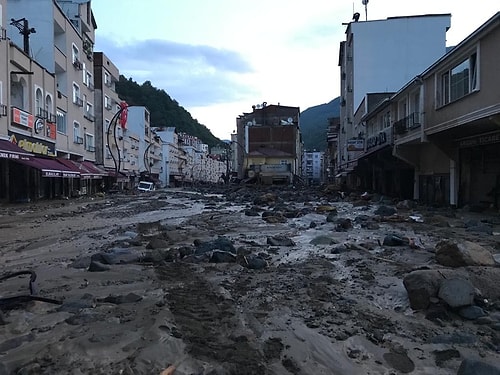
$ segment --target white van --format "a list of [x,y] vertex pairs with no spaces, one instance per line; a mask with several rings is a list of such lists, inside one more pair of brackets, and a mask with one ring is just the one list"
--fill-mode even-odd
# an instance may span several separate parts
[[155,190],[155,186],[154,183],[146,181],[140,181],[137,189],[140,191],[148,192],[153,191]]

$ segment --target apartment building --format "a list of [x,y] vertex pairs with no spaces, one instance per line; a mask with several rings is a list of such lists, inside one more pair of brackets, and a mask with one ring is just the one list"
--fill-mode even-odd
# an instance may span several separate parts
[[360,123],[365,123],[367,134],[365,149],[353,174],[359,176],[365,176],[364,186],[386,194],[416,199],[429,204],[460,206],[466,205],[484,208],[492,207],[499,208],[500,188],[500,99],[500,78],[497,73],[500,60],[498,49],[500,42],[500,12],[494,15],[475,31],[450,51],[407,82],[394,94],[379,101],[361,116]]
[[324,152],[320,151],[304,151],[302,159],[302,176],[306,184],[311,185],[320,184],[324,182],[324,170],[325,172],[324,163]]
[[[355,20],[347,24],[346,33],[346,40],[340,43],[339,60],[341,79],[341,87],[340,130],[338,137],[338,144],[336,168],[336,175],[349,178],[349,174],[357,165],[357,159],[359,155],[359,149],[364,136],[364,124],[354,122],[354,116],[366,94],[371,93],[388,93],[395,92],[414,76],[445,54],[446,50],[446,32],[450,26],[450,14],[430,15],[399,17],[392,17],[385,20],[361,21]],[[357,147],[352,146],[357,143]]]
[[[299,126],[300,108],[279,105],[269,105],[265,103],[251,107],[253,111],[239,116],[237,120],[237,145],[244,145],[243,164],[239,164],[239,171],[238,176],[242,175],[251,178],[256,177],[264,184],[281,183],[292,183],[295,177],[301,175],[302,139]],[[244,164],[245,170],[241,170]]]

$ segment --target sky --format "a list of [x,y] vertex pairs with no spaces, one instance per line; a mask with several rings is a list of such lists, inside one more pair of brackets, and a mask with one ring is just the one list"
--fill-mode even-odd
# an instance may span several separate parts
[[384,0],[369,0],[366,9],[361,0],[352,1],[334,0],[255,0],[251,1],[235,0],[92,0],[92,6],[97,25],[95,50],[104,52],[118,68],[121,74],[140,84],[149,80],[154,87],[163,90],[220,139],[228,139],[236,129],[236,117],[252,111],[252,105],[264,103],[296,107],[303,111],[310,107],[326,103],[340,95],[340,73],[338,63],[339,45],[345,38],[346,23],[352,20],[355,11],[361,14],[360,21],[385,19],[389,17],[431,14],[451,14],[451,26],[446,34],[447,46],[456,45],[500,10],[498,0],[481,0],[476,3],[456,0],[424,0],[420,1]]

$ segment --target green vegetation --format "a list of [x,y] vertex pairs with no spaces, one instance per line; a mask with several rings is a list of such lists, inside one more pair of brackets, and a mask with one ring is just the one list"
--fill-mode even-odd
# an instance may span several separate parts
[[300,118],[300,127],[303,139],[304,147],[305,150],[311,150],[315,149],[319,151],[325,151],[327,147],[327,133],[329,122],[327,119],[340,116],[340,96],[327,103],[308,108],[301,113]]
[[150,81],[146,81],[141,85],[132,80],[120,75],[119,82],[116,83],[116,90],[120,98],[125,101],[130,105],[145,106],[150,112],[152,126],[157,127],[175,127],[178,132],[183,132],[197,137],[207,144],[211,147],[220,145],[221,141],[213,135],[207,127],[196,120],[192,118],[191,114],[176,101],[171,98],[165,91],[154,87]]

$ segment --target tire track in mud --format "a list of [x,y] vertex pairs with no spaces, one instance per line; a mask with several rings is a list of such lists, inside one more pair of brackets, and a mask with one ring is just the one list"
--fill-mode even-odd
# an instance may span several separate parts
[[253,347],[246,336],[239,331],[239,323],[237,306],[216,293],[210,284],[196,273],[196,266],[183,263],[165,263],[156,269],[159,279],[165,283],[164,288],[168,291],[166,299],[177,325],[176,330],[180,333],[190,355],[197,359],[221,366],[230,374],[238,375],[267,374],[264,357],[258,349]]

